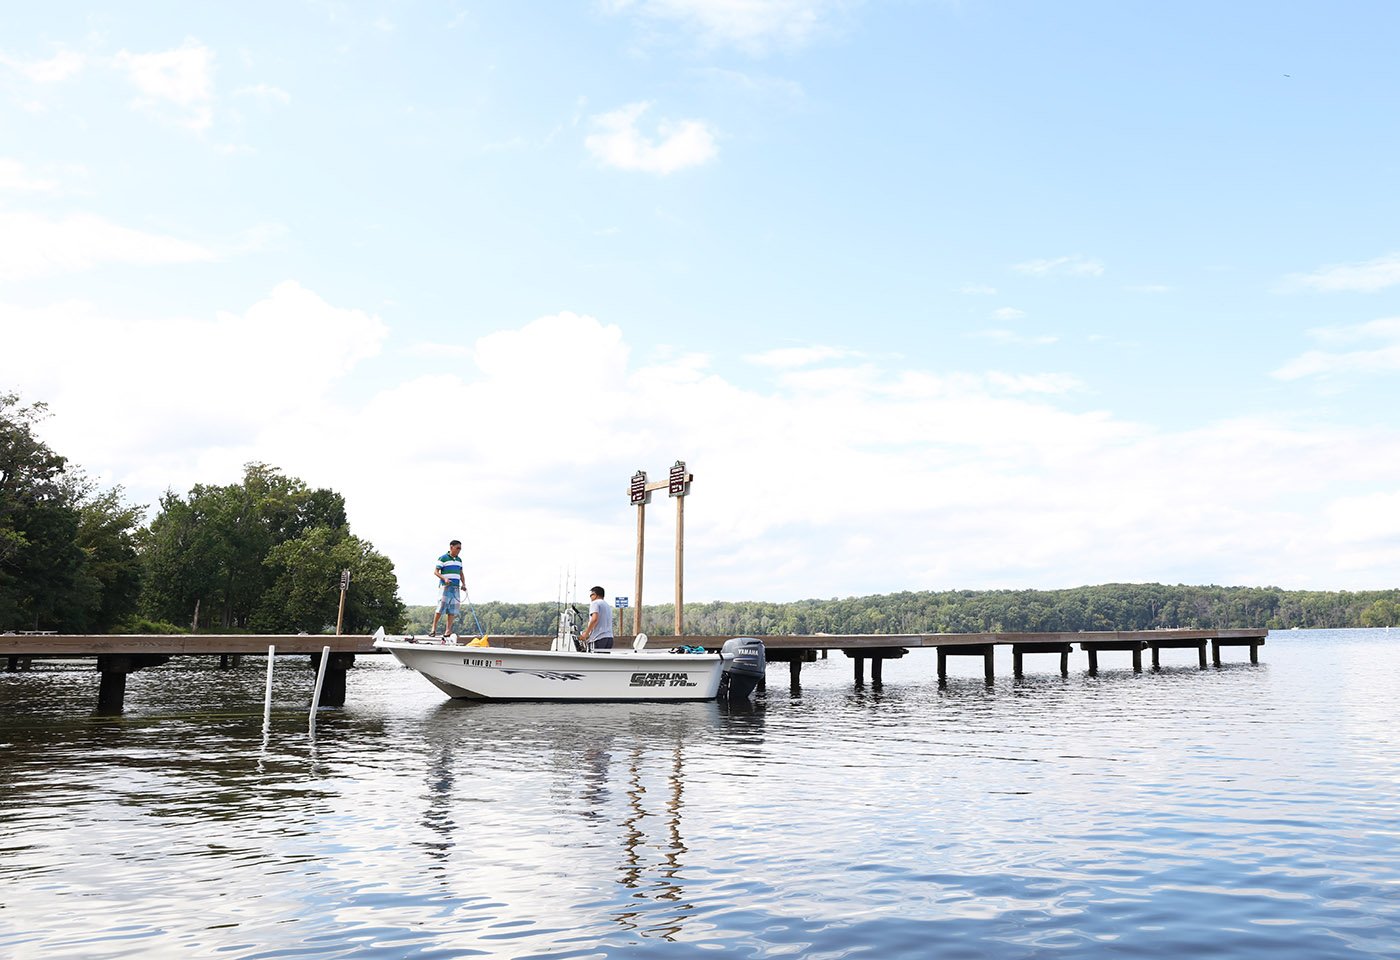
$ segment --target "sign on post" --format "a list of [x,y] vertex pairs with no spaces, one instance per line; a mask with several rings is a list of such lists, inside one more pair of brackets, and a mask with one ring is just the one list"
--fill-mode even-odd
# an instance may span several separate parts
[[650,502],[651,492],[648,488],[646,472],[638,470],[631,478],[629,486],[629,498],[632,505],[644,505]]
[[668,480],[668,495],[672,497],[682,497],[687,496],[690,478],[686,471],[685,463],[679,460],[670,468]]
[[614,606],[621,609],[626,609],[629,605],[629,598],[624,596],[615,597]]

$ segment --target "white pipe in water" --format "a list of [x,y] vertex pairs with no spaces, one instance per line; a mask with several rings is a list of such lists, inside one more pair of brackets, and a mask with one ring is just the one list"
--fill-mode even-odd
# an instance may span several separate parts
[[270,645],[268,649],[267,662],[265,696],[264,725],[265,734],[270,727],[270,714],[272,698],[272,691],[275,651],[275,645]]
[[309,734],[314,737],[316,720],[316,715],[330,652],[330,646],[323,646],[320,663],[318,671],[311,703],[309,722]]

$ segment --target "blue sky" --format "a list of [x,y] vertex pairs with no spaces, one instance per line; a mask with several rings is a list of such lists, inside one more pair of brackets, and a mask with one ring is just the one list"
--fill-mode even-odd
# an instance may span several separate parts
[[[0,383],[53,408],[45,433],[60,451],[141,503],[196,482],[231,482],[254,459],[348,494],[353,525],[394,559],[410,603],[432,599],[431,559],[449,536],[466,540],[475,598],[550,599],[562,567],[630,591],[634,520],[622,494],[629,474],[687,459],[698,480],[686,512],[689,599],[787,599],[917,589],[1066,586],[1128,579],[1364,589],[1400,582],[1400,450],[1394,412],[1400,363],[1400,256],[1394,4],[1073,4],[824,0],[602,0],[574,3],[43,4],[0,13]],[[647,600],[669,599],[671,514],[667,503],[651,508]]]

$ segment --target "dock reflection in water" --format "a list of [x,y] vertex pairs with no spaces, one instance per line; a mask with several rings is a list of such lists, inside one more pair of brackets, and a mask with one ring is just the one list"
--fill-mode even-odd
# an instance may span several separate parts
[[703,956],[940,957],[1267,956],[1272,960],[1400,956],[1399,733],[1392,717],[1400,691],[1400,648],[1379,632],[1297,632],[1271,640],[1267,662],[1199,671],[1193,663],[1136,676],[1129,668],[1012,680],[1004,664],[988,689],[975,663],[940,689],[926,657],[887,663],[883,687],[854,690],[843,658],[807,665],[795,695],[777,666],[761,703],[746,713],[711,704],[479,704],[446,702],[415,674],[377,661],[355,667],[348,706],[320,714],[314,748],[306,733],[306,673],[278,672],[273,723],[263,746],[261,669],[224,672],[171,663],[169,683],[132,685],[124,717],[91,718],[95,676],[41,670],[0,676],[0,956],[24,958],[187,957],[694,957]]

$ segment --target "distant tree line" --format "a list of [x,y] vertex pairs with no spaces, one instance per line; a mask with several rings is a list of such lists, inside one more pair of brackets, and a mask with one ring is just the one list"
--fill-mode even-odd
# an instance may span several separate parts
[[249,463],[240,482],[227,485],[198,484],[185,495],[166,491],[150,524],[142,525],[147,508],[126,503],[121,487],[103,491],[37,437],[33,428],[47,414],[43,404],[22,405],[16,394],[0,394],[0,630],[54,630],[67,633],[138,632],[208,629],[275,633],[324,631],[336,624],[341,570],[352,571],[342,628],[347,632],[367,632],[379,626],[398,629],[404,612],[392,563],[350,530],[343,496],[331,489],[314,489],[266,464]]
[[[691,635],[915,634],[930,633],[1035,632],[1266,627],[1270,629],[1400,626],[1400,590],[1347,592],[1289,591],[1274,587],[1236,587],[1147,584],[1106,584],[1051,591],[1025,590],[906,592],[871,596],[777,603],[750,601],[686,604],[685,629]],[[476,605],[475,613],[488,634],[554,634],[559,606],[553,602],[522,604],[488,602]],[[673,634],[673,604],[644,607],[643,630],[654,637]],[[432,616],[432,606],[412,606],[407,609],[406,624],[417,632],[426,632]],[[624,611],[617,625],[620,633],[631,633],[631,611]],[[471,611],[463,609],[463,630],[475,630]]]

